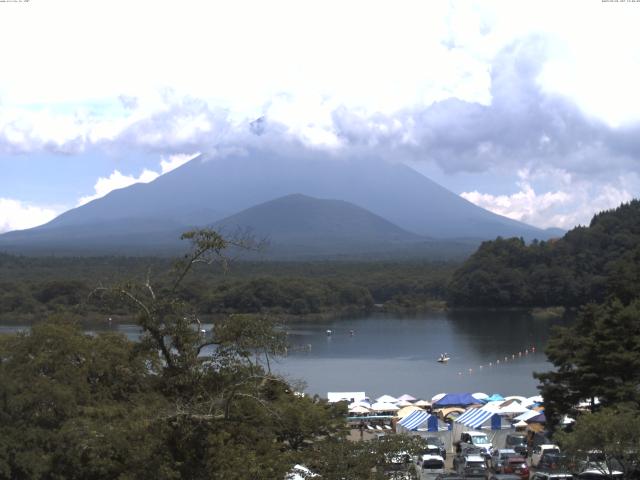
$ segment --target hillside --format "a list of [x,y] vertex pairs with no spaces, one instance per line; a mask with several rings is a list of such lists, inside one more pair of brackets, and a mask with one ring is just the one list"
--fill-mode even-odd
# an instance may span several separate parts
[[371,159],[338,159],[319,154],[302,158],[265,151],[250,151],[228,155],[203,155],[147,184],[137,184],[112,192],[106,196],[66,212],[43,226],[0,236],[0,250],[18,252],[38,250],[42,253],[70,252],[80,254],[99,251],[137,253],[148,247],[155,251],[176,250],[175,240],[163,239],[161,232],[178,232],[191,227],[210,224],[262,203],[297,192],[313,197],[337,199],[357,205],[413,234],[441,239],[470,239],[476,242],[501,236],[519,236],[529,239],[550,237],[551,233],[486,211],[438,185],[409,167]]
[[456,306],[551,306],[560,305],[574,307],[590,302],[603,302],[608,295],[614,295],[626,303],[640,293],[640,201],[634,200],[613,210],[602,212],[594,216],[589,226],[575,228],[557,241],[535,242],[528,246],[519,239],[500,239],[484,243],[455,273],[449,287],[449,304]]

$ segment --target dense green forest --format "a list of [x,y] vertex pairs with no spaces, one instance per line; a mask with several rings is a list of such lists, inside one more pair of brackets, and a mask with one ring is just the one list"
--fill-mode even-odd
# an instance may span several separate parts
[[554,241],[534,242],[528,245],[521,239],[499,239],[484,243],[454,274],[448,290],[448,303],[452,306],[514,307],[545,306],[557,306],[576,307],[591,302],[602,302],[609,296],[613,295],[626,303],[640,292],[640,201],[634,200],[613,210],[602,212],[594,216],[588,227],[577,227],[570,231],[562,238]]
[[217,322],[210,331],[202,331],[192,304],[182,299],[181,285],[197,261],[218,257],[226,242],[213,231],[201,231],[191,235],[192,249],[174,268],[162,288],[147,280],[102,286],[95,294],[103,302],[129,305],[143,333],[139,342],[128,341],[124,335],[109,333],[88,335],[65,314],[54,316],[34,326],[27,332],[0,336],[0,479],[48,480],[53,479],[231,479],[282,479],[295,463],[304,463],[325,479],[356,478],[382,478],[390,460],[400,452],[412,454],[425,447],[420,439],[397,436],[386,441],[350,442],[346,440],[346,404],[331,405],[319,399],[298,394],[287,381],[270,370],[270,359],[284,353],[286,336],[267,316],[234,315]]
[[[239,313],[267,313],[291,315],[327,315],[365,313],[373,309],[398,310],[414,310],[430,308],[445,300],[446,286],[458,264],[445,262],[264,262],[234,261],[225,269],[218,265],[198,265],[179,291],[181,298],[190,302],[204,315]],[[161,258],[117,257],[79,258],[71,257],[28,257],[0,254],[0,320],[28,322],[36,321],[56,312],[76,313],[86,319],[128,316],[132,313],[125,305],[107,305],[91,301],[90,294],[96,287],[115,282],[135,282],[151,277],[162,291],[169,283],[172,262]]]

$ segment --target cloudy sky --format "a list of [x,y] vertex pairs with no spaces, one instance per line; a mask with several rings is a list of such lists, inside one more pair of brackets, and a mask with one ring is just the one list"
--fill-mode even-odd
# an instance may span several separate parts
[[161,2],[26,0],[0,2],[0,232],[36,226],[62,212],[137,181],[149,181],[180,165],[197,153],[269,142],[270,148],[294,145],[344,156],[359,154],[407,163],[434,180],[486,209],[542,227],[570,227],[588,222],[594,213],[640,195],[640,2],[591,0],[565,1],[457,1],[445,2],[308,1]]

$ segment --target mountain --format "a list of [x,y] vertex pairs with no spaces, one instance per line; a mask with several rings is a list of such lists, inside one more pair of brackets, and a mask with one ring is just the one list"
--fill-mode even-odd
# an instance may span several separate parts
[[266,202],[242,211],[217,222],[212,226],[216,229],[230,231],[237,229],[250,228],[257,236],[268,237],[273,243],[291,244],[296,243],[308,245],[333,241],[360,244],[367,243],[374,244],[399,242],[404,243],[423,240],[420,236],[401,229],[387,220],[351,203],[340,200],[318,199],[300,194],[292,194]]
[[313,197],[337,199],[357,205],[411,233],[439,239],[472,239],[476,242],[497,237],[549,238],[550,234],[540,229],[488,212],[440,186],[407,166],[370,159],[338,159],[326,154],[306,154],[301,156],[263,151],[250,150],[226,155],[203,155],[147,184],[138,184],[112,192],[106,196],[66,212],[43,226],[0,236],[0,249],[14,251],[36,247],[49,252],[98,250],[106,247],[108,251],[135,244],[134,253],[148,244],[161,244],[161,248],[174,249],[176,242],[160,242],[159,232],[178,231],[198,225],[210,224],[262,203],[297,192]]

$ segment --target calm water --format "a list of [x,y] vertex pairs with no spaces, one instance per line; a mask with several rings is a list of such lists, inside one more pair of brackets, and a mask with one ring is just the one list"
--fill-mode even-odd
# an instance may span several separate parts
[[[386,393],[397,396],[406,393],[428,399],[440,392],[471,392],[500,393],[504,395],[518,394],[528,396],[537,394],[536,383],[532,376],[533,371],[544,371],[550,368],[543,351],[548,339],[550,326],[560,322],[532,318],[521,312],[482,312],[438,312],[409,317],[386,315],[328,321],[301,321],[289,322],[286,327],[291,348],[287,357],[280,359],[272,367],[292,381],[303,380],[306,384],[306,392],[325,397],[328,391],[365,391],[372,399]],[[134,325],[113,325],[109,330],[123,332],[130,340],[137,340],[141,331]],[[452,359],[447,364],[440,364],[435,361],[441,352],[447,352]],[[8,333],[26,328],[2,324],[0,333]],[[326,329],[332,329],[333,335],[327,336]]]
[[[311,345],[310,351],[295,350],[278,362],[277,369],[291,380],[305,379],[308,393],[317,393],[324,397],[328,391],[365,391],[372,399],[386,393],[397,396],[406,393],[428,399],[440,392],[476,392],[529,395],[538,394],[532,372],[551,369],[543,352],[548,339],[550,325],[560,322],[536,319],[519,312],[482,312],[431,313],[413,317],[383,316],[322,322],[293,322],[288,324],[290,344],[300,346]],[[441,352],[448,352],[452,359],[445,365],[435,361]],[[335,332],[330,336],[325,335],[328,328]]]

